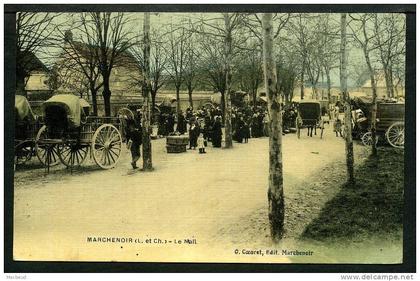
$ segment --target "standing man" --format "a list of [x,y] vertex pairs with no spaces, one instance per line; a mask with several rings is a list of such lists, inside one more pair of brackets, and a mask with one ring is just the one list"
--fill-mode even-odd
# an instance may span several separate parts
[[140,151],[140,147],[142,144],[142,134],[141,119],[141,115],[137,113],[133,120],[130,116],[127,121],[127,148],[130,149],[132,160],[131,164],[133,169],[137,169],[138,168],[136,164],[139,159],[141,155]]

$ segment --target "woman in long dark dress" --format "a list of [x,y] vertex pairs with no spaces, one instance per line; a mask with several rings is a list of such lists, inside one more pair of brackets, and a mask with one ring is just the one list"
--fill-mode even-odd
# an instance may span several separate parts
[[236,141],[240,143],[242,143],[245,136],[245,130],[244,132],[245,123],[243,117],[241,117],[243,116],[239,117],[236,123]]
[[166,118],[165,114],[161,113],[159,113],[158,126],[158,135],[161,136],[166,136]]
[[191,124],[189,132],[189,149],[196,149],[197,145],[197,140],[200,133],[200,126],[198,122],[199,121],[195,121]]
[[184,115],[181,112],[178,117],[177,130],[180,134],[184,134],[186,131],[186,123]]
[[212,141],[213,147],[221,147],[222,135],[222,127],[221,120],[220,116],[216,116],[215,120],[212,127],[213,136],[212,137]]
[[174,126],[175,122],[173,113],[170,113],[167,118],[166,123],[166,133],[169,135],[173,133],[174,131]]

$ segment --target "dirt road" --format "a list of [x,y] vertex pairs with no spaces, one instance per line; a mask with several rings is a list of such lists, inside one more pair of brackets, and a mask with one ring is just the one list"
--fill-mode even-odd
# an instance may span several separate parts
[[[42,168],[15,171],[14,258],[28,260],[92,260],[105,261],[114,260],[147,261],[161,260],[210,261],[240,261],[244,259],[261,261],[255,256],[233,256],[234,245],[243,242],[249,246],[270,245],[265,235],[256,237],[257,223],[254,230],[238,227],[241,221],[267,207],[268,149],[268,138],[250,139],[249,144],[235,144],[233,149],[229,150],[208,147],[208,154],[202,155],[195,151],[179,154],[166,154],[164,139],[153,141],[153,160],[155,171],[146,173],[131,171],[129,152],[125,151],[116,169],[99,171],[90,160],[71,174],[63,166],[55,167],[47,176]],[[344,163],[344,142],[329,130],[322,140],[318,137],[311,138],[304,136],[299,140],[292,134],[284,136],[283,149],[286,200],[308,200],[303,189],[308,180],[315,178],[321,173],[328,173],[324,168],[333,163]],[[88,237],[136,237],[142,243],[87,243]],[[176,245],[171,244],[185,239],[196,241],[197,245]],[[288,234],[291,239],[299,229]],[[161,239],[147,244],[148,239]],[[356,151],[365,149],[356,144]],[[280,257],[276,257],[278,262],[285,261]],[[165,241],[170,244],[162,246]]]

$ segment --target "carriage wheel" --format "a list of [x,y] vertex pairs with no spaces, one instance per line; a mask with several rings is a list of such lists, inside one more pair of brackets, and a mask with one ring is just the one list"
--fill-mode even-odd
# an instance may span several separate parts
[[[39,160],[42,164],[46,166],[49,163],[49,166],[53,166],[59,164],[60,160],[58,154],[58,149],[57,145],[53,144],[46,143],[44,140],[46,136],[46,125],[43,125],[38,132],[35,141],[35,148],[36,154]],[[49,161],[48,160],[48,156],[50,157]]]
[[122,138],[120,133],[116,127],[110,124],[103,124],[96,130],[93,136],[91,146],[92,155],[96,164],[104,169],[109,169],[115,167],[119,159],[121,154],[122,144]]
[[125,107],[118,109],[117,115],[118,117],[122,117],[126,116],[132,119],[134,119],[134,113],[129,109]]
[[388,142],[391,146],[398,148],[404,148],[404,144],[405,132],[404,122],[396,122],[390,126],[387,130],[385,135]]
[[[371,146],[373,142],[372,136],[371,132],[367,132],[365,133],[361,136],[362,145],[363,144],[365,146]],[[378,135],[376,138],[376,145],[378,142]]]
[[31,159],[33,154],[33,149],[34,145],[33,141],[25,140],[27,141],[22,141],[15,145],[15,151],[14,149],[15,155],[15,165],[23,164]]
[[79,166],[83,163],[87,156],[89,147],[87,146],[81,146],[77,144],[74,144],[66,143],[64,144],[60,144],[58,147],[58,155],[60,160],[65,166],[70,167]]

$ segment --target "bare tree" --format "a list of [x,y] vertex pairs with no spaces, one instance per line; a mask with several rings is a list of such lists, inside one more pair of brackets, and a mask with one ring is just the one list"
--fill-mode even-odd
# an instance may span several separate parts
[[80,69],[74,62],[68,60],[67,64],[56,64],[52,67],[48,81],[49,89],[54,92],[63,90],[65,92],[77,93],[81,98],[89,98],[88,92],[89,90],[89,82]]
[[225,70],[225,84],[226,82],[225,96],[225,148],[229,148],[233,147],[232,134],[232,120],[231,122],[232,114],[231,100],[230,96],[231,92],[232,75],[231,71],[232,55],[232,35],[233,29],[237,23],[231,21],[238,21],[238,15],[231,15],[228,13],[223,13],[223,16],[225,25],[224,48]]
[[152,161],[152,154],[151,135],[152,131],[151,122],[150,97],[150,91],[151,87],[150,82],[150,13],[145,12],[144,14],[143,33],[144,31],[143,44],[143,51],[144,49],[143,58],[143,88],[142,93],[143,97],[142,120],[142,141],[143,163],[143,171],[149,171],[153,170]]
[[59,14],[24,12],[18,12],[16,15],[16,89],[17,93],[26,95],[25,86],[31,72],[39,67],[40,62],[36,56],[41,53],[48,53],[47,49],[56,43],[53,36],[58,26],[54,21]]
[[183,28],[176,27],[172,25],[170,27],[169,42],[169,46],[168,50],[169,54],[169,66],[168,71],[172,82],[175,87],[176,92],[177,106],[176,110],[178,117],[181,112],[180,101],[180,90],[184,82],[184,76],[185,66],[187,51],[187,45],[186,41],[190,34]]
[[[218,68],[216,71],[219,75],[222,71],[224,74],[224,80],[225,86],[223,87],[217,86],[223,90],[223,92],[221,91],[224,102],[222,102],[222,107],[224,119],[225,133],[225,148],[229,148],[233,147],[232,137],[231,110],[231,100],[230,96],[232,88],[232,83],[233,79],[232,74],[232,64],[233,60],[240,50],[237,46],[242,46],[247,39],[245,36],[238,36],[243,26],[244,14],[236,13],[223,13],[222,17],[208,18],[200,18],[193,31],[204,36],[212,37],[212,40],[217,41],[223,41],[223,48],[222,46],[223,53],[221,54],[223,65],[222,69]],[[216,52],[218,56],[221,53]],[[210,47],[206,49],[209,51]],[[215,82],[215,79],[211,79]]]
[[270,126],[269,141],[269,185],[268,192],[269,214],[270,227],[272,239],[277,242],[282,238],[284,231],[284,206],[282,160],[282,125],[281,102],[281,97],[278,93],[276,87],[277,82],[275,61],[273,54],[273,36],[272,13],[265,13],[262,17],[262,26],[264,57],[264,76],[266,91],[268,95],[269,122]]
[[372,14],[374,26],[374,43],[378,50],[380,61],[383,67],[384,76],[386,84],[388,97],[394,97],[394,71],[393,67],[399,56],[405,56],[405,23],[403,15],[395,14]]
[[[157,92],[169,81],[165,75],[169,62],[169,58],[167,48],[167,43],[163,37],[162,33],[155,29],[150,32],[150,58],[149,62],[150,70],[150,78],[151,86],[150,90],[151,98],[151,105],[153,111],[156,103],[156,98]],[[144,37],[143,40],[139,40],[134,44],[130,50],[133,55],[136,59],[139,68],[143,73],[144,67]],[[143,77],[140,75],[130,77],[136,85],[143,87]],[[138,37],[140,38],[143,36],[139,35]]]
[[254,107],[257,105],[257,93],[258,89],[263,82],[262,54],[261,45],[253,41],[247,46],[248,50],[244,50],[240,56],[240,61],[237,68],[241,89],[245,91],[252,96],[252,103]]
[[282,95],[284,103],[289,105],[292,101],[296,84],[298,77],[298,71],[295,69],[297,68],[292,59],[288,59],[281,57],[276,60],[277,76],[277,88],[278,92]]
[[325,74],[327,81],[327,92],[328,104],[331,104],[331,71],[340,66],[336,63],[339,61],[339,53],[337,50],[338,48],[337,35],[339,31],[332,20],[330,14],[321,14],[321,21],[319,25],[319,51],[318,58],[320,66],[322,69],[321,75]]
[[345,144],[346,152],[347,174],[349,183],[353,184],[355,180],[354,177],[354,162],[353,145],[352,134],[351,111],[350,99],[347,87],[347,61],[348,57],[347,50],[347,36],[346,29],[347,23],[346,14],[342,12],[341,17],[341,42],[340,51],[341,55],[340,62],[340,80],[341,90],[345,106],[345,118],[344,122],[345,128]]
[[[261,54],[258,47],[262,48],[263,42],[263,36],[261,32],[262,24],[261,15],[255,14],[248,14],[243,22],[246,27],[257,40],[258,44],[254,43],[244,52],[245,57],[248,58],[250,67],[247,70],[248,75],[245,74],[247,84],[251,84],[245,88],[251,89],[250,91],[252,94],[254,107],[256,103],[256,94],[260,81],[262,73],[261,62]],[[274,13],[272,19],[273,29],[273,40],[279,39],[283,30],[284,30],[289,21],[293,16],[289,13]],[[291,77],[289,72],[284,72],[288,77],[284,79],[279,79],[277,82],[281,84],[287,80],[290,82],[289,78]],[[288,49],[289,46],[283,48],[284,46],[279,48],[279,50],[283,50]],[[278,64],[277,71],[284,71]],[[291,93],[287,90],[287,94],[292,98],[293,94],[289,95]],[[279,72],[276,77],[280,77]],[[278,41],[282,43],[283,39]],[[241,75],[245,75],[242,72]],[[280,91],[282,93],[286,92]],[[280,89],[279,84],[278,87]],[[274,31],[275,26],[275,33]]]
[[353,22],[349,26],[352,31],[353,38],[356,45],[362,49],[367,67],[369,71],[371,85],[372,91],[372,98],[371,121],[370,128],[372,140],[372,155],[377,155],[376,140],[376,126],[377,104],[377,89],[375,75],[375,71],[373,65],[371,55],[372,51],[376,50],[378,48],[373,43],[375,35],[372,31],[368,29],[368,25],[372,25],[373,14],[357,14],[355,15],[349,15]]
[[310,25],[308,23],[308,15],[303,14],[299,14],[292,20],[288,26],[289,31],[293,38],[288,40],[290,42],[290,46],[299,50],[299,58],[301,62],[300,73],[300,87],[301,99],[304,99],[305,77],[308,73],[313,73],[307,70],[308,63],[311,45],[313,45],[312,41],[316,34],[310,29]]
[[349,62],[349,76],[354,82],[354,86],[359,87],[359,88],[363,86],[368,79],[370,79],[370,74],[369,70],[366,65],[366,63],[364,57],[360,60],[356,59],[351,59],[353,60]]
[[[202,78],[204,83],[208,85],[215,91],[221,93],[221,109],[223,113],[225,110],[225,94],[226,88],[225,77],[226,77],[224,65],[223,47],[223,43],[217,38],[211,37],[204,34],[199,34],[199,40],[200,44],[199,46],[201,51],[200,62],[202,65],[201,70],[203,74]],[[224,119],[224,113],[223,115],[223,121]]]
[[132,61],[123,61],[124,55],[128,55],[127,51],[134,43],[134,37],[128,27],[129,19],[124,13],[98,12],[82,13],[82,22],[85,33],[90,39],[94,46],[98,46],[95,49],[95,55],[99,64],[99,68],[103,84],[103,90],[102,94],[104,101],[105,113],[106,117],[111,115],[111,107],[110,100],[111,96],[110,81],[112,70],[117,63],[131,63],[136,64]]
[[100,76],[99,61],[97,56],[98,48],[93,39],[88,33],[87,25],[83,24],[84,19],[82,15],[77,18],[74,25],[71,29],[75,30],[78,37],[74,39],[74,35],[70,30],[70,29],[63,33],[64,41],[61,48],[62,50],[62,54],[56,64],[59,65],[61,79],[66,82],[62,85],[68,88],[72,88],[72,84],[77,83],[77,80],[82,80],[81,75],[88,85],[91,96],[93,111],[94,116],[98,115],[97,95],[98,91],[103,85],[103,81],[99,80]]
[[199,54],[197,49],[197,45],[195,43],[196,38],[195,38],[193,33],[187,40],[186,45],[187,43],[186,57],[184,73],[184,79],[186,88],[187,88],[190,107],[193,108],[193,100],[192,95],[194,90],[197,86],[198,82],[199,70]]

